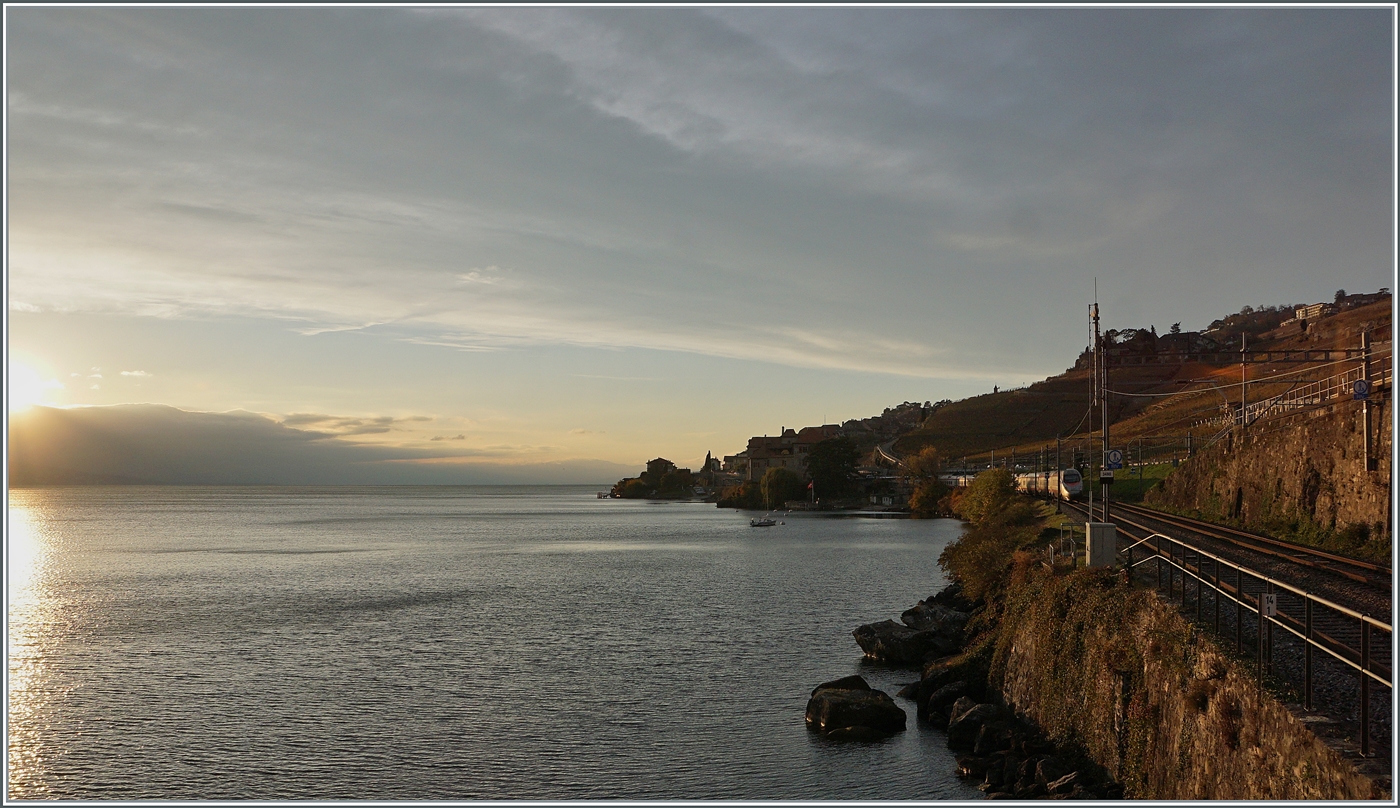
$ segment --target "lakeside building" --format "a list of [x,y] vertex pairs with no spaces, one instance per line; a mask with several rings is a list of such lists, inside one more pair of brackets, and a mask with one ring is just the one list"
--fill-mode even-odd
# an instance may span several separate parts
[[783,426],[778,437],[763,436],[750,438],[745,454],[748,458],[747,480],[759,481],[769,468],[786,468],[804,477],[806,473],[806,455],[814,444],[842,435],[841,426],[829,424],[816,427],[804,427],[800,432]]

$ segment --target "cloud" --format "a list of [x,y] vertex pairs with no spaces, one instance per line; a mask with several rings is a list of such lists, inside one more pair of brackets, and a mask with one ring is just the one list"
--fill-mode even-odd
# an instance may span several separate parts
[[465,273],[458,276],[458,280],[464,284],[494,285],[501,284],[506,279],[501,268],[493,266],[482,268],[474,268]]
[[119,375],[130,377],[140,377],[147,378],[152,376],[154,374],[141,370],[136,370],[134,371],[121,371]]
[[9,466],[12,485],[120,483],[165,484],[417,484],[598,483],[622,477],[628,467],[603,461],[569,459],[548,463],[515,463],[499,459],[520,447],[497,447],[509,451],[436,450],[356,444],[326,433],[293,428],[264,416],[245,412],[214,413],[185,411],[157,404],[59,409],[38,406],[10,416]]
[[461,440],[465,440],[466,438],[465,434],[459,434],[451,437],[443,436],[435,436],[430,439],[432,441],[455,440],[453,441]]
[[569,430],[568,434],[575,435],[598,435],[607,434],[606,431],[600,430],[590,430],[579,428]]
[[388,433],[397,425],[408,423],[432,421],[430,416],[412,416],[401,418],[389,416],[359,417],[330,415],[313,413],[294,413],[282,417],[280,422],[289,427],[314,427],[319,432],[341,436],[380,434]]
[[[310,337],[342,330],[476,354],[540,345],[654,348],[743,360],[922,377],[998,380],[1035,377],[1081,343],[1082,303],[1095,276],[1126,290],[1143,313],[1193,310],[1200,286],[1230,305],[1256,304],[1260,287],[1300,300],[1324,284],[1374,288],[1388,283],[1391,263],[1391,25],[1387,9],[1105,9],[841,8],[257,10],[288,36],[269,38],[250,12],[23,8],[10,17],[10,308],[188,318],[247,317],[276,321]],[[385,45],[373,65],[363,59],[363,41]],[[136,19],[154,35],[134,42],[128,23]]]

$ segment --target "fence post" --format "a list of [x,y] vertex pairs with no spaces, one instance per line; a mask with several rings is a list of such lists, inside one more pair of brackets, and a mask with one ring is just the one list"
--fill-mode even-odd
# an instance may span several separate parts
[[1370,756],[1369,711],[1370,677],[1368,673],[1370,664],[1370,631],[1369,623],[1364,616],[1361,622],[1361,677],[1360,732],[1361,756],[1366,757]]
[[1197,582],[1196,619],[1198,623],[1202,620],[1203,601],[1203,586],[1204,582],[1203,573],[1203,563],[1201,554],[1198,551],[1197,555],[1196,570],[1194,576]]
[[1182,583],[1181,592],[1181,608],[1184,610],[1187,604],[1188,584],[1187,561],[1187,548],[1184,542],[1181,546],[1181,554],[1180,563]]
[[1264,665],[1264,625],[1265,621],[1263,605],[1263,594],[1262,589],[1260,594],[1256,596],[1257,628],[1257,666],[1260,692],[1263,691],[1265,670]]
[[1313,659],[1313,636],[1312,601],[1310,595],[1305,595],[1305,635],[1304,654],[1305,658],[1304,697],[1304,706],[1306,710],[1312,710],[1312,698],[1313,694],[1312,681]]
[[1214,592],[1213,596],[1214,604],[1214,632],[1217,637],[1220,633],[1220,609],[1221,591],[1219,569],[1219,558],[1213,560],[1213,572]]
[[[1267,618],[1267,614],[1265,623],[1266,627],[1267,635],[1266,647],[1267,651],[1267,664],[1266,671],[1271,675],[1273,671],[1274,629],[1274,621]],[[1272,580],[1266,584],[1268,594],[1275,594],[1274,586]]]
[[1242,634],[1243,606],[1244,592],[1242,584],[1243,570],[1237,566],[1236,570],[1235,625],[1235,638],[1236,654],[1242,653]]

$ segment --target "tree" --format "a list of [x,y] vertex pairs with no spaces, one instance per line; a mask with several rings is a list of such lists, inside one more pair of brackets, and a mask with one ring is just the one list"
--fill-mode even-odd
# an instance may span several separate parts
[[682,469],[672,468],[663,474],[659,482],[658,489],[663,492],[674,492],[689,488],[694,485],[693,475],[689,469]]
[[846,436],[825,439],[815,444],[807,454],[807,473],[811,477],[817,496],[834,497],[845,496],[852,491],[856,468],[860,454],[855,442]]
[[1172,324],[1169,333],[1172,334],[1180,334],[1181,332],[1180,322]]
[[906,458],[903,475],[910,483],[913,490],[909,502],[911,512],[916,516],[932,516],[939,515],[941,511],[940,502],[948,493],[949,489],[937,477],[943,460],[934,446],[926,446],[917,453]]
[[1334,304],[1340,305],[1343,301],[1347,295],[1345,289],[1338,289],[1335,294],[1334,299]]
[[958,506],[958,515],[969,522],[981,523],[1006,506],[1015,494],[1015,480],[1011,472],[1003,468],[994,468],[979,474],[961,499]]
[[905,458],[904,462],[903,475],[914,482],[922,481],[935,477],[940,470],[942,462],[941,456],[934,446],[926,446],[918,452]]
[[612,493],[616,496],[622,498],[647,498],[653,489],[652,485],[639,478],[627,478],[619,481],[613,488]]
[[801,498],[805,490],[805,482],[794,472],[785,468],[770,468],[765,473],[760,482],[760,488],[766,507],[771,510],[780,506],[788,500]]

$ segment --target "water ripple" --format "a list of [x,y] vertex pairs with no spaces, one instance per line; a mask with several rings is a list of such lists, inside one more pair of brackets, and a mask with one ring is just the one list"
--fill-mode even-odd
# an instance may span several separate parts
[[917,728],[875,743],[831,744],[808,734],[801,719],[808,691],[820,681],[858,672],[891,693],[912,674],[864,666],[848,632],[858,623],[890,617],[940,586],[936,557],[959,528],[951,522],[795,518],[769,531],[749,531],[746,515],[695,505],[597,501],[591,488],[455,489],[73,488],[11,491],[11,502],[34,527],[34,566],[24,602],[10,611],[10,799],[783,799],[969,799],[982,796],[956,779],[941,734]]

